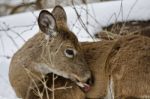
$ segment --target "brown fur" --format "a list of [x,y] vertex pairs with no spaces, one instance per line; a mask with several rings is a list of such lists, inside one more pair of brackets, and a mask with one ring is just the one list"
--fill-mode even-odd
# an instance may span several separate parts
[[[150,99],[143,96],[150,96],[150,87],[149,83],[150,79],[149,80],[150,74],[150,38],[142,36],[134,35],[133,36],[129,36],[123,37],[118,40],[114,43],[110,41],[103,41],[94,43],[90,43],[84,46],[86,59],[95,78],[95,82],[93,87],[91,91],[87,93],[87,97],[93,98],[97,97],[98,98],[102,98],[107,95],[107,91],[108,83],[112,78],[114,85],[114,95],[115,99],[132,99],[136,98],[143,99]],[[103,58],[103,61],[99,61],[102,60]]]
[[114,87],[115,97],[120,97],[133,96],[138,98],[141,97],[146,96],[150,96],[150,83],[149,85],[150,79],[149,80],[150,74],[150,40],[148,37],[140,36],[127,36],[117,41],[117,42],[113,49],[108,62],[108,68],[110,72],[110,76],[111,75],[114,82]]
[[97,99],[99,97],[105,97],[107,93],[105,92],[107,92],[108,78],[108,74],[105,73],[105,67],[107,59],[108,56],[115,42],[113,41],[104,41],[106,40],[103,41],[90,43],[86,43],[84,44],[83,42],[82,46],[84,50],[85,56],[86,61],[87,61],[90,68],[94,77],[94,84],[91,89],[91,91],[87,93],[87,97],[91,98],[95,98]]
[[[94,83],[91,89],[88,93],[84,93],[75,83],[68,79],[63,78],[59,76],[55,82],[55,87],[57,88],[65,85],[66,82],[68,82],[67,86],[72,86],[73,88],[68,89],[64,89],[55,91],[55,99],[83,99],[87,98],[94,99],[104,98],[107,94],[109,84],[112,78],[114,95],[115,99],[134,99],[138,98],[145,99],[144,95],[145,96],[150,96],[150,84],[149,86],[150,78],[149,80],[150,74],[150,38],[136,35],[128,36],[123,37],[116,41],[109,41],[105,40],[97,42],[86,43],[82,43],[76,42],[75,45],[79,46],[80,51],[84,53],[84,58],[91,70],[94,77]],[[24,99],[38,99],[34,91],[37,91],[38,88],[41,93],[43,91],[44,87],[42,83],[38,80],[47,80],[47,85],[50,89],[52,86],[52,74],[46,74],[42,79],[42,75],[34,69],[34,66],[41,61],[40,56],[42,52],[43,43],[45,44],[46,42],[44,38],[44,33],[38,33],[25,44],[14,56],[11,63],[9,75],[11,83],[18,97],[22,97]],[[69,36],[70,40],[69,42],[75,42],[74,36]],[[44,91],[43,99],[48,99],[46,96],[46,92]],[[51,91],[48,91],[50,99],[52,95]],[[36,82],[37,88],[33,82],[32,84],[32,79]],[[46,58],[48,58],[47,54],[44,54]],[[67,39],[61,39],[62,35],[59,39],[65,40]],[[29,90],[30,86],[32,89]],[[66,72],[68,72],[66,67]],[[28,72],[25,70],[30,70]],[[63,30],[66,31],[66,28]],[[73,44],[75,43],[70,43]]]

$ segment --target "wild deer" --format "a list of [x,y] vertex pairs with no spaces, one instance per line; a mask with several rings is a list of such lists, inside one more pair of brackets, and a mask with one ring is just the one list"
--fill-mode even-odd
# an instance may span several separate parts
[[[45,10],[41,11],[41,12],[38,19],[38,23],[41,30],[41,32],[40,32],[28,41],[26,43],[13,57],[12,60],[10,67],[9,75],[11,84],[13,87],[18,97],[25,99],[33,99],[34,96],[29,94],[34,93],[36,97],[36,94],[41,94],[39,93],[35,93],[33,92],[40,90],[40,91],[43,89],[39,89],[41,85],[43,78],[45,79],[44,75],[46,75],[50,73],[53,73],[68,79],[70,79],[85,90],[86,91],[88,91],[90,87],[91,75],[91,73],[84,58],[84,55],[79,42],[78,41],[77,37],[71,32],[67,26],[67,21],[66,14],[64,10],[61,6],[56,6],[52,12],[52,13],[49,12]],[[56,99],[60,99],[60,95],[59,97]],[[44,95],[42,98],[43,99]]]
[[[109,40],[104,40],[97,42],[86,42],[84,43],[78,42],[77,37],[68,29],[67,24],[67,19],[66,14],[63,8],[57,5],[51,13],[44,10],[39,14],[38,22],[41,32],[37,34],[26,43],[14,56],[11,63],[9,73],[10,81],[18,97],[25,99],[52,99],[52,95],[53,93],[56,99],[119,99],[150,99],[150,60],[150,38],[145,36],[134,35],[130,36],[126,36],[117,40],[107,41]],[[68,86],[72,86],[72,88],[59,90],[54,90],[55,94],[50,91],[52,90],[45,90],[53,87],[57,88],[66,85],[66,81]],[[91,84],[91,73],[95,81]],[[53,78],[55,78],[55,86],[53,86]],[[44,79],[47,83],[42,83]],[[58,75],[57,79],[54,74]],[[47,87],[44,86],[47,85]]]

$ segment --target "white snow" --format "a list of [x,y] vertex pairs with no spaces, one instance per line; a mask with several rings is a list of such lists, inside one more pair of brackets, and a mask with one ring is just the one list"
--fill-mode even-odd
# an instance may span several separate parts
[[[15,93],[13,91],[10,85],[8,77],[9,63],[10,65],[11,58],[9,59],[6,58],[7,56],[12,57],[12,56],[25,42],[26,41],[36,33],[39,31],[36,21],[36,19],[39,13],[39,11],[35,11],[37,12],[28,12],[20,14],[13,15],[11,16],[1,17],[0,20],[0,99],[16,99]],[[88,30],[91,35],[96,32],[101,30],[102,26],[106,26],[112,23],[117,21],[136,20],[149,20],[150,18],[150,0],[123,0],[122,2],[120,1],[116,1],[106,2],[100,3],[90,4],[87,6],[84,5],[80,6],[76,6],[76,7],[78,11],[80,15],[81,13],[81,18],[85,24]],[[91,38],[83,28],[77,19],[76,13],[72,7],[65,7],[68,19],[68,25],[73,32],[77,35],[80,41],[94,41]],[[85,9],[87,8],[88,10],[88,15]],[[87,21],[90,24],[86,24]]]
[[8,4],[9,3],[11,5],[18,5],[19,4],[29,2],[27,3],[32,2],[34,2],[36,0],[1,0],[0,3],[1,4]]

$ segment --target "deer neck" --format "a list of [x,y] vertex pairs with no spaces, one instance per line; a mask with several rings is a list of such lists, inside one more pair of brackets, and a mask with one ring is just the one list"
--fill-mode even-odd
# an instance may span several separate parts
[[85,56],[86,61],[87,61],[90,68],[95,79],[94,78],[94,83],[91,90],[87,93],[87,97],[90,98],[98,98],[103,97],[107,95],[107,91],[109,84],[108,86],[109,82],[109,72],[106,70],[107,66],[108,58],[109,54],[110,54],[115,42],[113,41],[101,41],[99,42],[87,43],[83,43],[82,45],[84,50]]

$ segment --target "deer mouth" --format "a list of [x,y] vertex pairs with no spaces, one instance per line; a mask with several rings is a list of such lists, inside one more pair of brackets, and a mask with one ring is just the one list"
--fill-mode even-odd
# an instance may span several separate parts
[[[91,86],[93,83],[93,77],[89,77],[87,80],[81,81],[78,79],[80,78],[74,75],[69,75],[62,72],[54,71],[53,69],[53,74],[55,74],[57,76],[64,77],[62,78],[68,79],[75,83],[80,87],[82,91],[86,92],[90,91],[91,87]],[[50,74],[52,73],[47,73]],[[92,76],[92,75],[91,74],[91,76]]]
[[86,83],[84,83],[74,79],[64,77],[57,74],[56,74],[52,73],[48,73],[47,75],[46,73],[45,79],[50,79],[50,82],[53,78],[54,80],[53,76],[53,74],[54,74],[54,78],[55,77],[58,79],[54,79],[58,81],[54,81],[57,83],[60,79],[60,81],[64,80],[67,81],[65,80],[70,81],[71,81],[71,82],[76,84],[83,92],[87,92],[90,91],[91,87],[91,83],[92,85],[91,80],[92,79],[88,79]]
[[[60,75],[53,73],[54,74],[55,77],[60,78],[60,77],[66,79],[64,80],[69,80],[74,83],[78,86],[79,86],[82,91],[86,92],[90,91],[91,87],[92,83],[93,85],[93,79],[91,80],[92,79],[88,79],[86,82],[82,82],[76,79],[76,80],[71,77],[71,78]],[[47,78],[53,79],[52,74],[52,73],[48,73],[46,76],[46,78],[49,77]]]
[[90,85],[85,83],[79,82],[75,83],[85,92],[86,92],[90,91],[91,87]]
[[82,79],[80,78],[79,77],[75,75],[71,75],[70,77],[69,75],[69,79],[76,83],[77,85],[78,86],[79,86],[82,91],[86,92],[90,91],[92,84],[93,86],[94,80],[93,75],[91,75],[86,79],[82,80],[84,79],[80,80]]
[[86,82],[82,82],[78,80],[75,81],[76,84],[80,87],[82,91],[87,92],[91,90],[91,87],[94,82],[93,75],[91,78],[87,79],[87,81]]
[[86,82],[79,81],[79,80],[75,78],[77,77],[71,77],[71,76],[66,79],[69,79],[73,81],[73,82],[77,84],[77,86],[79,86],[80,87],[82,91],[86,92],[90,91],[91,87],[91,86],[93,83],[93,79],[89,78]]

